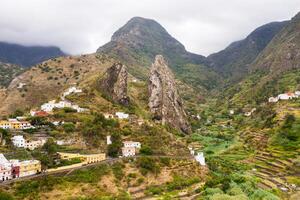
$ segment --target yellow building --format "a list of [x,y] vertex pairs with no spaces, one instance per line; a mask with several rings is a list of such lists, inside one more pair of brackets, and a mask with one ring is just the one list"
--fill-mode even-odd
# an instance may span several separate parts
[[92,154],[84,155],[77,153],[68,153],[58,152],[59,155],[61,159],[65,159],[68,160],[76,158],[80,158],[82,161],[83,162],[88,164],[93,163],[99,162],[104,160],[106,159],[106,155],[104,153],[96,154]]
[[19,177],[27,176],[39,173],[41,172],[41,165],[40,161],[36,160],[25,160],[27,161],[22,161],[19,163],[20,169],[19,173]]
[[16,130],[27,129],[32,128],[32,126],[29,122],[25,121],[10,120],[6,121],[8,120],[4,120],[0,121],[0,128],[5,129],[11,129]]

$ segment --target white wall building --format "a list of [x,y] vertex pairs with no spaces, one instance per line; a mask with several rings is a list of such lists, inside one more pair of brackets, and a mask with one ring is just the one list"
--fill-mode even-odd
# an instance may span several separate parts
[[137,155],[136,154],[136,148],[132,147],[123,147],[122,149],[122,153],[123,157],[129,157]]
[[43,146],[46,142],[46,140],[37,140],[35,141],[29,141],[25,142],[24,148],[26,148],[30,150],[34,150],[35,149]]
[[279,94],[278,97],[279,100],[289,100],[294,98],[297,96],[293,93],[286,93],[282,94]]
[[63,93],[63,97],[65,97],[71,94],[76,93],[81,93],[82,91],[82,89],[79,89],[74,86],[69,88]]
[[205,158],[203,152],[198,152],[196,156],[195,157],[196,161],[200,163],[200,165],[205,166],[206,165],[205,162]]
[[278,102],[279,98],[278,100],[278,97],[270,97],[268,100],[269,103],[274,103]]
[[25,140],[23,136],[21,135],[15,135],[17,136],[13,136],[11,139],[12,142],[14,146],[20,148],[24,148],[25,146],[26,141]]
[[11,167],[11,163],[7,160],[3,154],[0,154],[0,181],[4,181],[12,179]]
[[120,119],[128,119],[129,118],[129,114],[127,114],[123,112],[116,112],[115,115]]
[[129,141],[125,141],[123,143],[125,148],[126,147],[130,147],[137,148],[141,148],[141,143],[139,142]]
[[110,134],[108,137],[107,135],[107,145],[113,144],[112,143]]

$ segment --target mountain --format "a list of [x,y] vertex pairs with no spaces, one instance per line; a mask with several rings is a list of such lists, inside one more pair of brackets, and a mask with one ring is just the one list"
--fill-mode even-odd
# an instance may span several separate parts
[[265,101],[271,96],[284,92],[295,91],[296,89],[300,89],[300,81],[299,77],[300,73],[300,13],[298,13],[282,30],[278,32],[264,50],[259,55],[253,63],[249,67],[250,73],[242,82],[235,86],[230,90],[236,101],[260,102]]
[[24,71],[21,67],[16,65],[5,63],[0,62],[0,88],[3,87],[7,87],[13,79]]
[[171,68],[177,77],[186,82],[191,84],[196,87],[203,87],[206,89],[211,89],[219,82],[220,78],[214,71],[207,67],[208,64],[204,56],[199,55],[188,52],[183,45],[169,34],[160,24],[153,20],[139,17],[134,17],[126,23],[126,24],[113,34],[111,41],[98,49],[96,53],[103,53],[111,55],[127,65],[130,73],[141,79],[146,79],[149,68],[156,55],[163,55],[169,63]]
[[58,57],[66,55],[65,53],[61,51],[58,47],[54,47],[32,46],[25,46],[3,42],[0,42],[0,61],[14,64],[26,67],[32,66],[39,63],[49,59]]
[[208,60],[211,62],[211,66],[220,74],[227,79],[230,79],[230,82],[235,82],[245,77],[248,72],[250,65],[263,50],[273,38],[282,28],[288,24],[288,21],[281,22],[273,22],[262,26],[256,29],[251,33],[244,39],[239,41],[234,42],[228,46],[228,47],[221,51],[208,56]]

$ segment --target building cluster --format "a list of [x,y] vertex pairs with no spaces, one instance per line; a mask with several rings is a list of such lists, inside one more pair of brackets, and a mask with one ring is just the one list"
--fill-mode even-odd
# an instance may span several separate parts
[[47,139],[46,138],[42,138],[37,140],[27,140],[22,136],[24,135],[15,135],[17,136],[13,136],[11,139],[12,142],[15,147],[29,149],[29,150],[33,150],[37,148],[42,147],[47,141]]
[[56,108],[58,109],[67,108],[71,108],[77,111],[78,112],[84,112],[88,110],[89,109],[82,108],[77,105],[70,102],[66,100],[65,101],[65,97],[71,94],[76,93],[81,93],[82,91],[82,90],[75,87],[71,87],[65,91],[61,97],[61,100],[57,102],[55,101],[57,100],[52,100],[48,102],[41,105],[41,111],[47,112],[48,113],[54,111],[52,110]]
[[24,119],[20,117],[15,119],[1,120],[0,123],[0,128],[5,129],[18,130],[22,130],[35,128],[36,127],[32,126],[30,122],[24,120]]
[[40,161],[36,160],[27,160],[23,161],[15,160],[7,160],[3,154],[0,154],[0,181],[5,181],[10,180],[16,178],[33,175],[41,172],[41,165]]
[[122,156],[124,157],[128,157],[135,156],[139,151],[141,147],[141,143],[140,142],[128,141],[124,141],[123,143],[122,152]]
[[58,102],[55,101],[57,100],[53,100],[46,103],[45,103],[41,105],[41,110],[47,112],[47,113],[51,112],[55,109],[70,108],[71,108],[77,111],[78,112],[83,112],[87,111],[87,109],[79,107],[79,106],[68,101],[64,100],[62,100]]
[[270,97],[268,100],[269,103],[275,103],[279,101],[280,100],[290,100],[295,98],[299,98],[300,96],[300,91],[297,91],[293,92],[295,93],[291,92],[280,94],[276,97]]

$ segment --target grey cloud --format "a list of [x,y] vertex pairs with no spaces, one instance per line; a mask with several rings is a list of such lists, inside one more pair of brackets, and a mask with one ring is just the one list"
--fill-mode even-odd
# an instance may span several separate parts
[[299,0],[214,0],[124,0],[10,0],[0,0],[0,41],[4,41],[18,43],[26,45],[55,45],[60,47],[66,52],[73,54],[78,54],[95,52],[98,47],[109,41],[112,33],[127,22],[131,17],[138,16],[155,19],[165,27],[169,32],[172,35],[185,45],[187,49],[193,52],[205,55],[218,51],[225,47],[233,41],[241,39],[257,27],[266,23],[273,21],[280,21],[289,19],[300,10],[300,5]]

